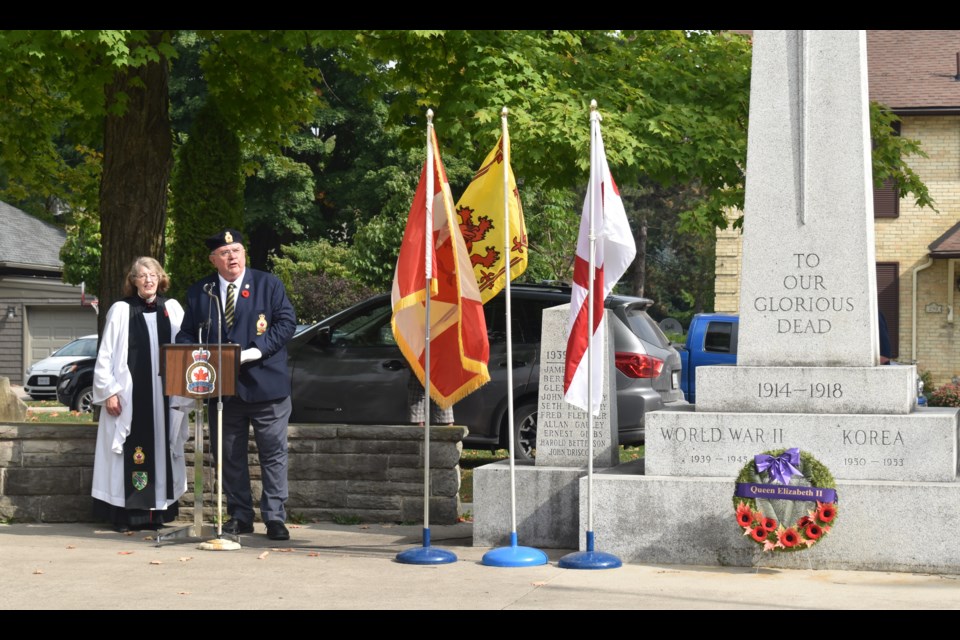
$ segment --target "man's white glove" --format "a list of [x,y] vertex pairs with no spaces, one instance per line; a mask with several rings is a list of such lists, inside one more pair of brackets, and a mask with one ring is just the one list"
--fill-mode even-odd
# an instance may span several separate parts
[[249,348],[241,351],[240,358],[241,365],[242,364],[253,361],[259,360],[262,356],[262,352],[258,348],[254,347],[255,348]]

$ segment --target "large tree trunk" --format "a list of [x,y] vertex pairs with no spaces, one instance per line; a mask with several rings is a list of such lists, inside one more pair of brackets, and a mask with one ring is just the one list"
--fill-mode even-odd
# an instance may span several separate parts
[[[103,171],[100,188],[100,217],[102,244],[99,299],[102,311],[98,319],[98,330],[102,332],[107,308],[122,296],[122,284],[133,259],[139,256],[151,256],[163,263],[168,183],[172,166],[172,136],[169,115],[168,62],[162,55],[159,60],[138,68],[127,68],[117,73],[112,84],[106,86],[105,95],[108,110],[127,102],[121,115],[108,115],[105,122]],[[150,32],[150,45],[158,45],[164,36],[163,32]]]

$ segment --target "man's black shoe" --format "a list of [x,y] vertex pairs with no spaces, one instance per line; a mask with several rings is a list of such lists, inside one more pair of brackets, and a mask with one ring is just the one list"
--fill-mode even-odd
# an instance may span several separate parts
[[289,532],[284,523],[280,521],[269,521],[266,525],[268,539],[273,540],[289,540]]
[[251,523],[236,519],[231,519],[223,525],[222,530],[224,532],[232,535],[247,534],[253,533],[254,527],[252,523]]

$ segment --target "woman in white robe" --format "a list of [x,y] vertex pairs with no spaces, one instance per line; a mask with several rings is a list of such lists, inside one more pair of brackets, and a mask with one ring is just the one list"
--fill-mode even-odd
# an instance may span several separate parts
[[164,397],[159,373],[160,345],[174,342],[183,317],[183,309],[177,301],[160,295],[169,288],[169,278],[157,260],[141,256],[133,262],[124,283],[125,298],[109,308],[94,370],[93,401],[101,405],[92,488],[95,518],[111,523],[117,531],[158,529],[178,517],[178,500],[187,488],[184,452],[184,444],[189,434],[188,422],[176,399]]

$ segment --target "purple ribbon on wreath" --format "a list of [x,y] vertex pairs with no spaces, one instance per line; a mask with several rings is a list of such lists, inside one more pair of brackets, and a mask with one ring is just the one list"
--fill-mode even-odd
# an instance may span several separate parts
[[766,454],[759,454],[755,456],[755,462],[758,473],[769,471],[771,477],[775,480],[785,485],[789,483],[790,479],[793,475],[803,475],[796,467],[800,462],[800,453],[798,448],[791,448],[776,457]]

